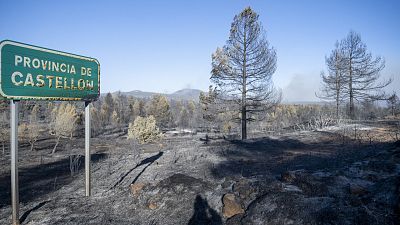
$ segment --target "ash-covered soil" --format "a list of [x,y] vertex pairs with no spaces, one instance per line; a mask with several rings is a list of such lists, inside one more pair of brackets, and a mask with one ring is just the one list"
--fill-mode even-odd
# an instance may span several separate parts
[[[38,142],[38,150],[31,152],[25,143],[20,148],[20,199],[21,203],[20,218],[22,224],[208,224],[398,224],[400,220],[400,142],[394,140],[392,123],[372,123],[330,128],[313,131],[291,132],[279,135],[267,136],[263,135],[244,141],[212,138],[205,144],[204,135],[166,137],[161,143],[142,145],[133,144],[122,135],[105,135],[92,139],[92,197],[84,197],[84,161],[82,156],[80,170],[72,175],[70,169],[70,155],[83,155],[84,139],[64,140],[55,155],[48,155],[55,141],[47,138]],[[5,155],[0,153],[0,224],[11,224],[10,189],[10,157],[7,149]]]

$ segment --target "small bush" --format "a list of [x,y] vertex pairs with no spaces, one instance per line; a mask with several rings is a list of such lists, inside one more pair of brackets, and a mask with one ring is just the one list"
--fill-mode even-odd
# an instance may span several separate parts
[[162,138],[162,134],[156,124],[156,120],[155,120],[154,116],[142,117],[139,116],[135,119],[133,124],[131,123],[129,124],[128,135],[128,139],[135,139],[139,141],[142,144],[156,141]]

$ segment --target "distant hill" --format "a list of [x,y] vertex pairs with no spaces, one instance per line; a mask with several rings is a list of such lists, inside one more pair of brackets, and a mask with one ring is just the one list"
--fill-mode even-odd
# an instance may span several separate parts
[[183,90],[179,90],[167,96],[168,97],[172,99],[186,100],[190,100],[197,101],[199,100],[199,96],[202,91],[197,89],[181,89]]
[[[175,92],[171,94],[167,94],[152,92],[148,92],[137,90],[126,92],[119,92],[122,94],[138,98],[150,98],[154,95],[160,94],[166,96],[168,99],[173,100],[192,100],[198,102],[199,100],[199,96],[202,91],[197,89],[183,89]],[[114,92],[113,94],[117,93],[118,92]]]
[[333,104],[332,102],[316,101],[282,101],[281,104],[286,105],[326,105]]
[[125,92],[120,92],[125,95],[134,97],[139,98],[149,98],[153,96],[154,95],[158,94],[160,93],[150,92],[146,92],[138,90],[133,90],[135,91]]
[[[190,89],[186,88],[188,89],[182,89],[177,91],[170,94],[161,93],[153,92],[148,92],[137,90],[135,90],[127,92],[119,92],[127,96],[131,96],[137,98],[150,98],[154,95],[160,94],[166,96],[168,99],[173,100],[187,100],[185,101],[192,100],[198,103],[199,99],[199,96],[202,91],[197,89]],[[331,104],[333,103],[318,101],[289,101],[285,100],[280,103],[286,105],[320,105]],[[112,92],[113,95],[119,93],[117,92]],[[101,95],[106,95],[106,93],[102,93]]]

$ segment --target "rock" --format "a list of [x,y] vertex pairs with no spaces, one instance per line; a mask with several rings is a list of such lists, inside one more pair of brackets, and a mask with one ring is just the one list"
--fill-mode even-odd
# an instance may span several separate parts
[[300,188],[294,185],[283,185],[283,190],[287,191],[288,192],[303,192]]
[[367,189],[366,188],[356,184],[354,184],[353,183],[349,185],[349,192],[354,195],[363,195],[367,193]]
[[233,187],[233,191],[239,194],[239,198],[241,199],[245,199],[250,197],[250,196],[254,191],[250,184],[248,180],[244,179],[240,179],[237,183],[235,183]]
[[[326,180],[330,179],[329,173],[322,173],[312,174],[302,169],[301,170],[287,171],[281,174],[281,180],[285,183],[282,188],[286,191],[303,192],[307,195],[311,196],[317,193],[323,195],[327,194]],[[288,185],[288,182],[290,185],[286,187],[285,185]],[[293,184],[295,186],[289,186]]]
[[[399,197],[397,201],[398,201],[397,204],[397,214],[400,215],[400,197]],[[397,188],[397,196],[400,196],[400,184],[399,184]]]
[[[157,213],[162,213],[162,216],[158,215],[160,218],[170,216],[180,223],[157,223],[160,224],[183,224],[182,221],[186,221],[186,225],[190,217],[194,213],[192,209],[199,208],[202,213],[204,208],[211,209],[217,208],[213,202],[209,202],[205,198],[201,205],[207,205],[207,207],[198,207],[198,205],[195,201],[195,197],[200,195],[204,196],[207,193],[212,191],[215,192],[216,190],[210,188],[209,184],[200,179],[189,176],[189,175],[177,173],[163,179],[156,183],[145,183],[144,187],[140,190],[137,198],[135,198],[135,206],[139,208],[145,208],[150,214],[151,210],[157,211]],[[220,204],[219,208],[221,209],[222,205],[220,197],[223,193],[222,192],[213,199]],[[140,186],[136,188],[140,189]],[[214,185],[213,188],[217,188]]]
[[234,194],[228,193],[223,196],[223,215],[225,218],[229,218],[238,214],[243,214],[244,212],[243,208],[241,207],[239,203],[236,202]]
[[325,171],[319,171],[312,173],[313,176],[319,178],[327,178],[332,176],[332,173]]
[[200,179],[189,176],[184,174],[177,173],[159,182],[158,186],[166,188],[172,188],[178,185],[181,185],[187,187],[201,187],[201,189],[206,188],[207,184],[207,183]]
[[232,184],[233,182],[231,180],[225,179],[223,183],[221,185],[222,188],[227,189],[232,189]]
[[364,180],[358,179],[353,179],[349,184],[349,192],[354,195],[363,195],[367,193],[368,192],[368,188],[372,186],[373,184],[372,182]]
[[357,196],[352,195],[354,196],[349,196],[347,200],[350,204],[350,205],[354,207],[358,207],[362,205],[363,204],[361,200],[362,199]]
[[130,185],[131,192],[136,199],[140,194],[141,191],[145,185],[144,183],[135,183]]
[[[254,200],[252,204],[250,204],[246,211],[246,216],[241,219],[241,224],[261,225],[268,224],[321,224],[318,220],[319,215],[323,216],[323,209],[331,207],[334,200],[333,198],[321,197],[313,197],[309,198],[302,194],[297,192],[271,192],[265,194]],[[323,224],[345,224],[334,220],[332,220]],[[331,211],[335,214],[335,209]]]
[[150,202],[148,206],[149,209],[153,210],[158,208],[157,204],[155,202],[151,201]]
[[350,183],[350,179],[349,178],[345,176],[339,175],[340,176],[335,176],[334,178],[335,186],[341,187],[345,187]]
[[296,176],[294,172],[292,171],[287,171],[281,174],[281,180],[284,182],[289,182],[289,183],[293,182],[296,178]]
[[234,216],[233,216],[230,218],[226,220],[226,225],[242,225],[241,220],[243,216],[242,214],[238,214]]

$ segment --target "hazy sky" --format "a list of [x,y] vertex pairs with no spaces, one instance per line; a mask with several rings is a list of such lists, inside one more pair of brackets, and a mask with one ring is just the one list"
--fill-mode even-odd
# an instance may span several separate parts
[[260,20],[267,32],[267,38],[272,46],[277,50],[278,62],[274,79],[275,85],[283,90],[284,100],[295,101],[316,100],[314,93],[318,90],[320,83],[319,72],[325,69],[324,57],[330,53],[336,40],[344,38],[351,29],[360,33],[369,50],[375,55],[385,56],[386,68],[382,71],[383,77],[395,79],[387,91],[400,90],[400,1],[357,0],[329,1],[260,1],[242,1],[238,0],[224,1],[160,1],[56,1],[2,1],[0,3],[0,40],[7,39],[97,58],[101,64],[101,92],[137,90],[164,92],[170,93],[183,88],[195,88],[203,90],[208,89],[211,66],[211,55],[217,47],[223,46],[228,38],[230,26],[234,16],[247,6],[251,6],[260,16]]

